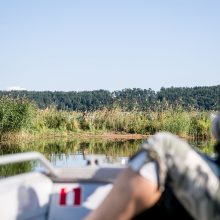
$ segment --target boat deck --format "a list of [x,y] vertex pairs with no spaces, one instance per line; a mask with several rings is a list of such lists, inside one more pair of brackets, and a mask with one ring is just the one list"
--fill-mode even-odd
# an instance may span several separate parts
[[45,167],[47,171],[46,173],[32,172],[0,179],[0,206],[1,208],[0,219],[9,220],[17,219],[22,220],[46,220],[75,219],[79,220],[84,218],[87,214],[98,206],[106,196],[112,187],[115,179],[118,174],[125,166],[113,165],[97,165],[93,164],[89,166],[83,167],[55,169],[51,165],[41,154],[32,152],[34,153],[30,153],[1,156],[0,159],[0,165],[5,165],[5,164],[31,160],[39,160]]

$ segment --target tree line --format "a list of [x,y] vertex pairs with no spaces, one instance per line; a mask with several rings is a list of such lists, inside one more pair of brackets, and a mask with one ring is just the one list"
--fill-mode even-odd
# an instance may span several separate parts
[[58,110],[79,111],[93,111],[103,109],[112,109],[115,107],[119,107],[123,110],[128,111],[134,111],[132,110],[142,111],[166,109],[166,107],[171,107],[180,106],[187,110],[189,109],[206,110],[220,110],[220,85],[215,86],[189,87],[178,87],[162,88],[157,92],[151,89],[143,89],[137,88],[120,90],[111,92],[106,90],[82,91],[78,92],[74,91],[67,92],[57,91],[51,92],[53,91],[0,91],[0,97],[6,96],[12,98],[25,98],[35,102],[40,109],[44,109],[51,106],[55,106]]

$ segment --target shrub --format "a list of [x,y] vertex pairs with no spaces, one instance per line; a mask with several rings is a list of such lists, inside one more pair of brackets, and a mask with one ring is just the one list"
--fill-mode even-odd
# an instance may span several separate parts
[[18,98],[14,99],[7,97],[1,97],[0,100],[0,131],[1,133],[10,132],[17,132],[22,130],[23,129],[30,129],[33,125],[33,118],[35,117],[36,113],[36,105],[28,100],[24,98]]

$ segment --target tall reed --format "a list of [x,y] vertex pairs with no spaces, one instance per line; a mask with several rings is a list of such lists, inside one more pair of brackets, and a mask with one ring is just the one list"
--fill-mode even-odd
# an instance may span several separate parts
[[159,131],[168,131],[183,136],[189,136],[199,138],[209,138],[210,134],[211,120],[209,116],[209,112],[202,112],[194,110],[185,110],[181,107],[177,105],[175,106],[162,106],[156,111],[124,111],[118,107],[111,109],[106,109],[88,112],[77,112],[59,111],[53,106],[44,110],[37,110],[35,104],[23,98],[12,99],[7,97],[2,97],[0,100],[0,134],[12,132],[19,132],[23,130],[33,133],[44,133],[49,131],[66,132],[111,132],[137,134],[153,134]]

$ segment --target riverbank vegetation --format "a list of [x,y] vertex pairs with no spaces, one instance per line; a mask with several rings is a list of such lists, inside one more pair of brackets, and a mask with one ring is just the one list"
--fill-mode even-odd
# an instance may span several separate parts
[[115,107],[110,109],[104,108],[100,110],[90,111],[73,111],[59,110],[54,106],[52,106],[43,110],[38,108],[35,103],[24,98],[13,98],[5,96],[0,98],[0,135],[1,141],[6,140],[15,139],[21,137],[28,139],[29,137],[46,136],[52,134],[56,136],[63,135],[90,134],[104,134],[108,133],[115,134],[135,134],[150,135],[160,131],[168,131],[184,137],[199,138],[205,139],[210,138],[210,128],[211,124],[210,111],[197,110],[192,108],[187,110],[180,105],[175,105],[173,106],[166,102],[161,103],[157,109],[141,111],[139,110],[126,111],[120,107]]

